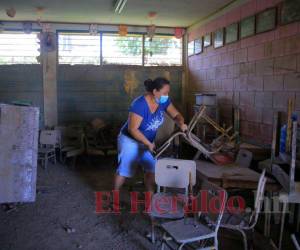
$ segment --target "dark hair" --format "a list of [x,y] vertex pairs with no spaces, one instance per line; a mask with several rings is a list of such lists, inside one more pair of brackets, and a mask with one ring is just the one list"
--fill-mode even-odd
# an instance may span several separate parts
[[155,80],[149,79],[147,79],[144,83],[146,91],[147,91],[152,93],[155,88],[158,91],[163,88],[164,85],[168,85],[171,83],[165,78],[161,77],[157,77]]

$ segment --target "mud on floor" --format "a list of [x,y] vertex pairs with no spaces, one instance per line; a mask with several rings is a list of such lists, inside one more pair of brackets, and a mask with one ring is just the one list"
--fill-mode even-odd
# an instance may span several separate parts
[[[150,230],[150,223],[148,217],[141,212],[137,214],[131,214],[127,211],[122,211],[121,215],[107,214],[96,214],[95,191],[111,190],[116,163],[115,157],[94,159],[90,165],[83,158],[78,162],[75,169],[59,164],[49,166],[47,170],[38,167],[37,190],[37,197],[34,203],[21,204],[11,207],[3,206],[0,210],[0,250],[35,250],[86,249],[90,250],[109,249],[139,250],[160,248],[160,240],[154,246],[145,236]],[[243,249],[241,238],[237,235],[236,237],[220,231],[220,249]],[[122,194],[121,200],[129,207],[129,195],[127,190],[143,191],[143,186],[137,182],[142,180],[142,173],[138,173],[134,179],[127,183]],[[162,235],[158,232],[158,238]]]

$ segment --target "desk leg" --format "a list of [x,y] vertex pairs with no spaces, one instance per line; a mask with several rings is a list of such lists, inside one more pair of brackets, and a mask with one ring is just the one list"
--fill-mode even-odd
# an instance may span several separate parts
[[193,160],[198,160],[202,153],[200,153],[202,152],[198,150],[195,155],[194,154]]
[[271,210],[270,212],[271,205],[271,201],[269,197],[269,194],[266,194],[266,197],[264,199],[264,211],[265,215],[264,232],[264,236],[269,237],[270,235],[270,226]]
[[299,232],[300,217],[300,206],[298,203],[297,205],[297,222],[295,223],[297,223],[296,227],[296,231]]
[[272,215],[274,219],[274,223],[277,225],[279,225],[280,224],[281,216],[280,204],[281,204],[279,200],[279,193],[275,192],[273,192],[272,195]]
[[269,207],[268,222],[268,229],[267,234],[268,232],[268,237],[270,237],[271,233],[270,234],[271,226],[271,217],[273,213],[274,200],[272,199],[273,195],[273,192],[268,193],[269,195]]
[[280,233],[279,242],[278,249],[281,250],[282,244],[283,232],[284,228],[285,216],[286,215],[287,207],[288,203],[286,202],[284,202],[283,205],[282,213],[281,218],[281,224]]
[[292,203],[290,204],[289,205],[289,224],[294,224],[295,218],[296,205]]

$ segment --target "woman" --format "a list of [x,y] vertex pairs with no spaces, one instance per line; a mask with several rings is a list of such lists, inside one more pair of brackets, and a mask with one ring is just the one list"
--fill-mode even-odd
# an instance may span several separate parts
[[163,124],[164,118],[164,112],[167,112],[170,117],[175,121],[182,131],[186,130],[187,126],[184,122],[184,118],[173,105],[170,100],[168,95],[170,91],[170,83],[167,79],[159,77],[154,80],[149,79],[144,82],[146,93],[133,101],[129,110],[129,116],[127,121],[122,128],[118,140],[118,167],[115,179],[114,189],[119,190],[124,183],[126,178],[132,177],[137,166],[142,166],[145,172],[144,181],[147,191],[152,191],[153,193],[154,181],[155,159],[151,153],[155,149],[154,141],[158,128]]

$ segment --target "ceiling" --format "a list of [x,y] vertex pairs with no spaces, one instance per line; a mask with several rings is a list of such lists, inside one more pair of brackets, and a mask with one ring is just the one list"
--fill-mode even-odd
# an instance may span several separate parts
[[[115,14],[113,7],[116,0],[0,0],[0,20],[5,21],[33,21],[37,20],[38,16],[35,10],[36,7],[41,6],[45,8],[42,18],[43,21],[59,22],[92,23],[115,24],[142,25],[148,25],[152,22],[147,18],[148,13],[152,11],[157,12],[157,16],[153,22],[157,26],[180,27],[187,27],[215,12],[231,2],[233,0],[143,0],[128,0],[121,14]],[[15,8],[16,14],[14,18],[9,18],[4,10],[11,7]]]

